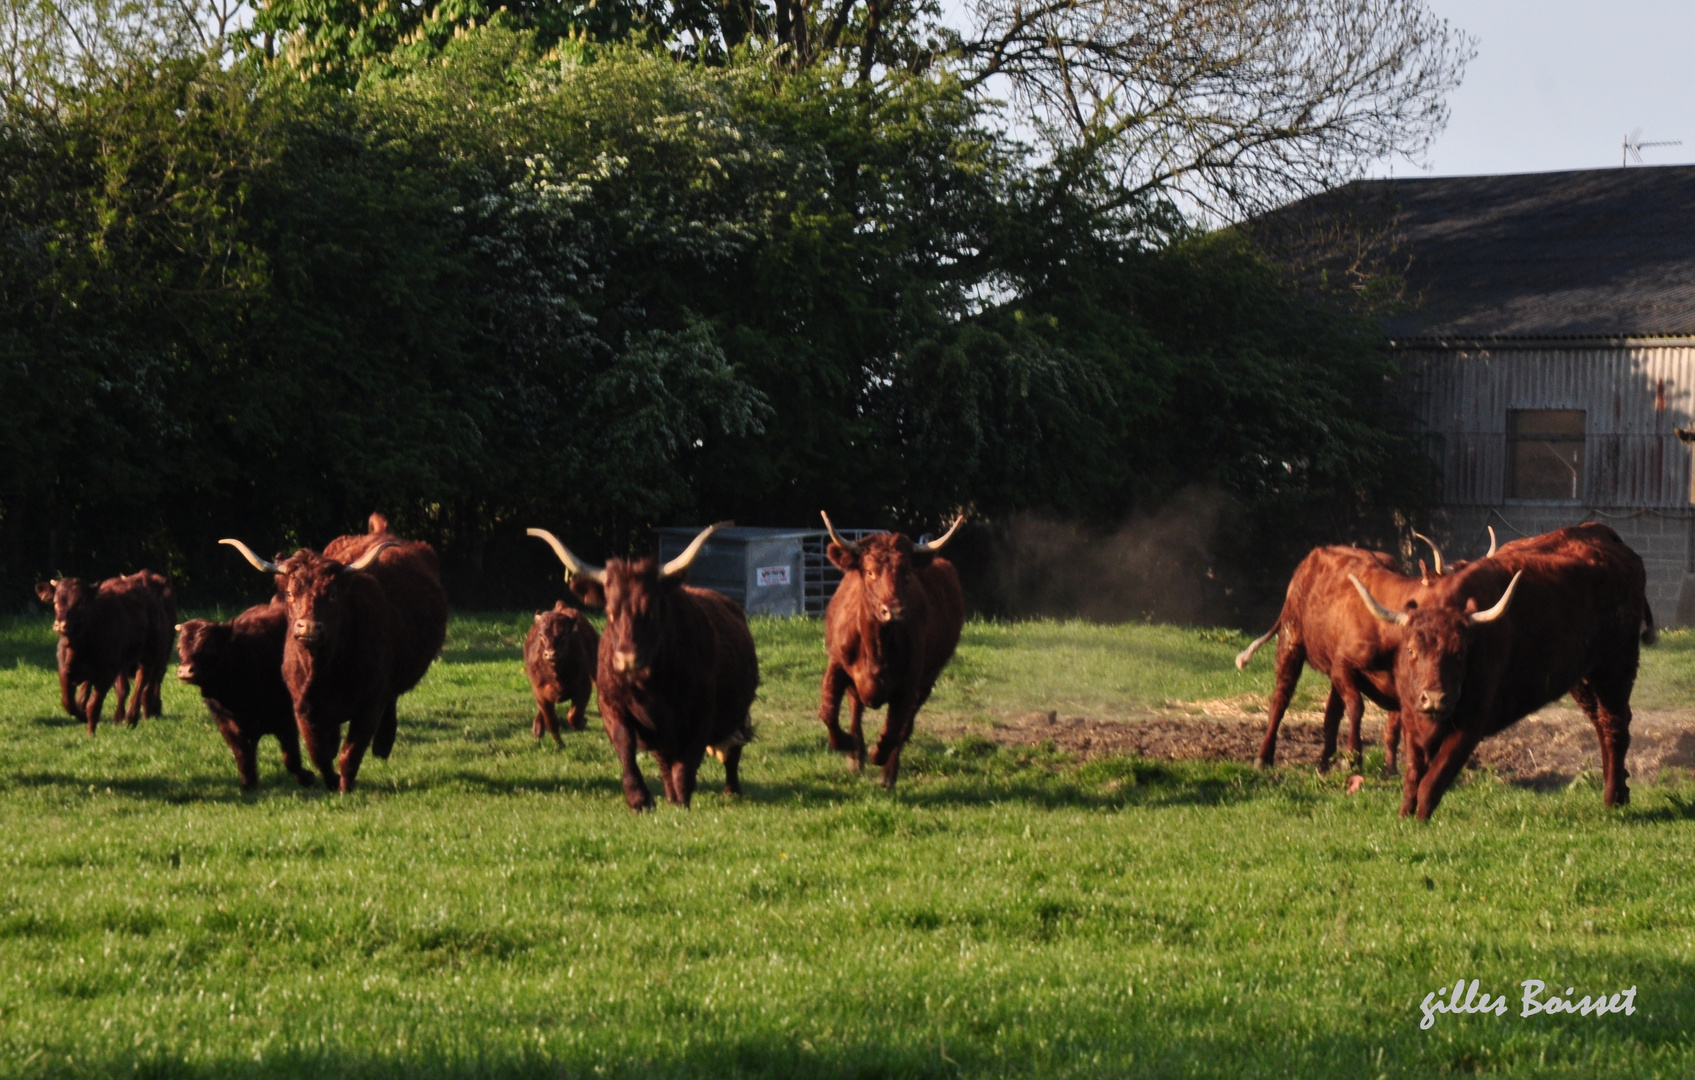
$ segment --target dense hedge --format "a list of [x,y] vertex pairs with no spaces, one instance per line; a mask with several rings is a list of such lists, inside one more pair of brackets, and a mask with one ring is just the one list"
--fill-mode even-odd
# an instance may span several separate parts
[[593,556],[646,546],[651,525],[732,517],[746,524],[811,523],[822,506],[855,523],[924,525],[961,506],[990,521],[1027,512],[1108,527],[1190,488],[1221,492],[1233,509],[1238,561],[1273,562],[1309,536],[1359,528],[1362,512],[1419,501],[1422,467],[1388,394],[1393,369],[1370,327],[1313,306],[1234,234],[1190,235],[1145,201],[1120,210],[1074,179],[1065,185],[989,125],[944,73],[884,80],[875,91],[827,68],[785,73],[749,58],[709,67],[629,48],[573,48],[539,57],[526,35],[486,29],[349,89],[189,59],[138,65],[66,92],[51,108],[8,101],[0,120],[0,598],[15,610],[40,574],[101,575],[145,564],[176,573],[191,600],[250,594],[254,584],[215,539],[238,534],[266,552],[353,530],[373,508],[443,548],[457,602],[508,603],[533,596],[548,561],[520,540],[525,525],[549,525]]

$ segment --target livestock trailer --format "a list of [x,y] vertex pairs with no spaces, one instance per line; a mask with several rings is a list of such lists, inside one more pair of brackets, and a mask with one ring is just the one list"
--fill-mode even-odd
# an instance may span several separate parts
[[[716,591],[739,603],[747,613],[779,616],[822,615],[843,574],[825,557],[829,536],[824,529],[728,527],[714,533],[689,569],[689,583]],[[666,527],[657,529],[661,561],[668,560],[680,554],[701,529],[697,527]],[[881,530],[837,529],[842,538],[853,541]]]

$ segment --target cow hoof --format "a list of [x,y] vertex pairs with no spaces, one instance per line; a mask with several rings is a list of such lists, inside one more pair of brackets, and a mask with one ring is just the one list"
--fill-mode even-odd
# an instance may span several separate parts
[[853,751],[848,753],[846,760],[849,772],[856,774],[862,772],[865,764],[865,756],[863,751]]
[[882,747],[880,745],[871,752],[870,759],[871,764],[878,766],[882,766],[885,762],[888,756]]
[[315,778],[309,774],[302,773],[294,775],[299,786],[305,788],[310,788],[315,786]]
[[1264,770],[1272,768],[1274,764],[1273,760],[1265,757],[1261,757],[1256,760],[1255,765],[1256,769]]

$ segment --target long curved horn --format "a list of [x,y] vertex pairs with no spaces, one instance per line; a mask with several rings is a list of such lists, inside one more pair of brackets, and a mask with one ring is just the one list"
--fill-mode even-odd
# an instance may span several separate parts
[[679,575],[688,569],[712,534],[719,529],[732,526],[734,521],[723,521],[706,526],[678,556],[664,564],[661,570],[661,578],[669,578]]
[[353,563],[342,566],[341,573],[351,573],[362,572],[374,563],[383,550],[399,545],[391,543],[381,543],[375,546]]
[[1415,531],[1411,534],[1417,539],[1422,540],[1431,548],[1433,555],[1435,572],[1438,577],[1443,576],[1445,564],[1441,551],[1433,540]]
[[1491,539],[1491,543],[1488,551],[1484,557],[1486,559],[1495,556],[1497,549],[1497,541],[1495,532],[1491,526],[1486,526]]
[[1378,619],[1398,625],[1406,625],[1409,616],[1404,612],[1394,612],[1383,607],[1372,595],[1365,585],[1352,573],[1348,577],[1367,606]]
[[226,538],[219,540],[220,544],[231,546],[235,548],[258,570],[269,573],[281,573],[280,569],[276,563],[264,560],[257,556],[248,546],[238,539]]
[[567,580],[580,576],[595,582],[604,584],[605,576],[604,568],[584,563],[577,559],[553,533],[543,529],[531,528],[526,530],[527,535],[542,539],[550,545],[567,570]]
[[1488,610],[1471,614],[1467,619],[1473,625],[1483,624],[1495,621],[1504,614],[1522,575],[1523,571],[1521,570],[1515,573],[1505,592],[1497,603]]
[[858,554],[860,550],[858,543],[846,540],[838,535],[829,518],[827,512],[821,511],[821,515],[831,539],[835,543],[851,553]]
[[915,552],[933,552],[939,550],[954,534],[965,521],[965,515],[960,514],[946,533],[938,539],[916,545],[914,549]]

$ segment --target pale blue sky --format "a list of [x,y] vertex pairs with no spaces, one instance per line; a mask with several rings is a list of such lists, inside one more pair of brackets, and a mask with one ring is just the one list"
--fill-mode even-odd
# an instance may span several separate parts
[[[1647,164],[1695,164],[1695,2],[1680,0],[1425,0],[1434,12],[1478,37],[1478,51],[1461,88],[1450,97],[1451,121],[1426,158],[1429,175],[1489,174],[1619,166],[1623,136],[1640,126],[1643,141],[1682,139],[1683,146],[1643,150]],[[1403,160],[1392,164],[1394,176],[1411,176],[1426,172]],[[1374,173],[1388,176],[1392,163],[1384,162]]]

